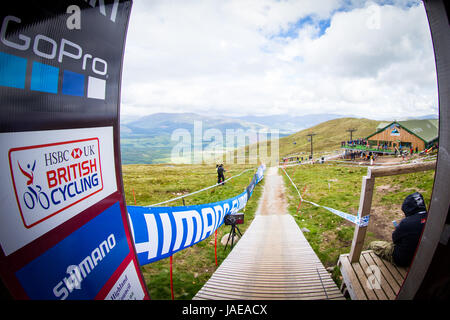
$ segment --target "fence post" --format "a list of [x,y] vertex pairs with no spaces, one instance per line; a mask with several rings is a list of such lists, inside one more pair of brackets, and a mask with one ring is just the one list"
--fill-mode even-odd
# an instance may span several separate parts
[[[365,216],[370,214],[373,192],[375,181],[375,177],[372,177],[369,168],[368,172],[368,176],[363,177],[362,181],[362,185],[360,198],[360,202],[358,211],[358,215],[361,219]],[[351,263],[359,261],[359,259],[364,243],[366,233],[368,225],[364,226],[356,225],[354,235],[350,252],[349,259]]]
[[134,188],[132,190],[134,201],[135,206],[136,204],[136,200]]
[[171,299],[174,300],[174,296],[173,283],[173,257],[171,254],[170,259],[170,285],[171,295]]
[[215,263],[216,267],[218,266],[217,259],[217,239],[218,233],[216,228],[215,233]]

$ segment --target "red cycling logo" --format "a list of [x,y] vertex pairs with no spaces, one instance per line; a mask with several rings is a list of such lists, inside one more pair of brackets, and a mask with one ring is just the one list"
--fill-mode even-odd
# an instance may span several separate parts
[[23,200],[28,209],[32,210],[38,203],[43,209],[47,210],[50,206],[49,198],[46,193],[42,191],[42,186],[33,184],[34,180],[34,172],[36,165],[36,159],[32,165],[27,163],[26,170],[22,168],[18,161],[18,164],[20,171],[28,180],[26,183],[27,187],[27,191],[23,192]]

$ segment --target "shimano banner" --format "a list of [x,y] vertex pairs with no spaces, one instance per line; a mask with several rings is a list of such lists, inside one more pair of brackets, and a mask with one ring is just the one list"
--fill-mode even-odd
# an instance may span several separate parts
[[262,180],[263,176],[264,167],[260,167],[261,169],[254,175],[251,185],[253,186],[251,192],[248,193],[248,188],[242,193],[235,197],[225,200],[213,203],[189,206],[165,207],[151,207],[127,206],[131,226],[139,261],[141,265],[149,264],[158,260],[169,257],[176,252],[191,246],[207,238],[212,234],[223,224],[225,215],[234,214],[244,208],[253,191],[254,183]]
[[120,83],[125,39],[131,7],[131,0],[88,1],[83,0],[11,1],[2,6],[0,16],[0,172],[2,208],[0,215],[0,277],[13,299],[148,299],[148,294],[138,263],[128,222],[122,182],[119,134]]

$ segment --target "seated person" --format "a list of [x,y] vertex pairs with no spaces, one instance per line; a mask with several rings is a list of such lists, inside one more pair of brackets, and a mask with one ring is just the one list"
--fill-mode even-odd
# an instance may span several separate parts
[[369,244],[369,249],[373,250],[375,254],[388,261],[400,267],[409,267],[412,261],[422,233],[427,217],[427,213],[425,203],[423,197],[420,193],[416,192],[407,196],[404,201],[401,208],[405,215],[405,217],[396,227],[392,235],[392,242],[380,241],[374,241]]

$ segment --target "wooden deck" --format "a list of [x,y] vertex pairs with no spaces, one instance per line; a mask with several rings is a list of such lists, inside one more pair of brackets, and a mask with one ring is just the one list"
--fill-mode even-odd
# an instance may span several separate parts
[[345,254],[340,256],[338,264],[340,268],[343,279],[341,290],[347,291],[352,300],[395,300],[407,272],[406,268],[400,268],[386,261],[381,259],[371,250],[362,251],[359,262],[350,263],[349,258],[349,254]]
[[282,215],[257,215],[241,239],[213,275],[196,295],[193,299],[200,300],[212,300],[216,299],[223,300],[233,299],[240,300],[271,300],[330,299],[344,299],[343,295],[323,266],[292,217],[287,214]]

